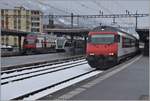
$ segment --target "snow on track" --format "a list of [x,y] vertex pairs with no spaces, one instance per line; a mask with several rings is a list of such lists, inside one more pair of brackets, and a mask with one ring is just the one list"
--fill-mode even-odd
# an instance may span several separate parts
[[45,69],[50,69],[56,67],[65,65],[69,64],[73,63],[71,64],[78,62],[85,61],[85,59],[81,59],[83,60],[72,61],[64,63],[52,65],[50,66],[44,66],[39,68],[29,69],[17,72],[17,69],[16,72],[11,73],[7,74],[3,74],[1,75],[1,79],[9,77],[16,75],[25,74],[26,73],[38,71]]
[[3,85],[1,85],[1,99],[4,100],[8,100],[13,99],[20,96],[25,95],[27,94],[38,90],[55,84],[77,76],[88,72],[94,70],[87,64],[83,64],[85,65],[80,65],[73,68],[71,68],[59,71],[52,73],[42,75],[38,76],[23,80],[14,82],[11,82],[7,84]]
[[[63,69],[77,65],[83,64],[84,63],[88,63],[85,61],[81,62],[77,63],[76,61],[76,64],[72,64],[61,67],[57,68],[50,69],[48,70],[35,72],[24,75],[13,77],[6,79],[1,80],[1,83],[9,82],[14,81],[18,79],[26,78],[31,77],[38,75],[43,75],[41,74],[46,73],[56,71],[60,69]],[[48,65],[47,68],[49,67]]]

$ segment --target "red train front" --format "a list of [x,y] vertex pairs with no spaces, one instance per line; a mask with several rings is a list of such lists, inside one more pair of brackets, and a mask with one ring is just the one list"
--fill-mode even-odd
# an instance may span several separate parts
[[[86,58],[88,62],[91,67],[103,70],[109,68],[108,65],[109,64],[113,64],[113,65],[117,63],[123,58],[130,55],[131,54],[135,52],[136,52],[136,48],[135,43],[136,42],[134,37],[130,35],[126,32],[124,32],[116,28],[107,26],[101,26],[92,30],[88,35],[88,39],[86,53],[87,58]],[[126,44],[129,46],[127,47],[123,47],[124,44]],[[127,41],[124,41],[123,41],[125,37],[127,40]],[[128,42],[128,39],[130,41]]]
[[29,53],[35,51],[36,49],[36,43],[37,35],[31,34],[30,34],[26,36],[24,40],[23,47],[25,53]]
[[105,32],[101,31],[103,32],[90,32],[88,37],[87,50],[87,59],[89,63],[92,67],[98,68],[98,66],[101,66],[101,68],[106,68],[106,66],[108,61],[114,61],[114,63],[116,59],[118,46],[117,45],[117,34],[114,32]]

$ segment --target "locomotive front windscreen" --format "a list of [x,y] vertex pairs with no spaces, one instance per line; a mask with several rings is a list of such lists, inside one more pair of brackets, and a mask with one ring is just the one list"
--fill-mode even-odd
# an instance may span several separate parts
[[90,42],[94,44],[109,44],[114,43],[114,35],[112,34],[97,34],[95,35],[91,35],[89,38]]
[[27,42],[25,43],[30,44],[35,44],[35,42],[37,38],[37,36],[35,35],[29,34],[28,36],[27,34],[26,40]]
[[35,44],[35,39],[27,39],[28,44]]

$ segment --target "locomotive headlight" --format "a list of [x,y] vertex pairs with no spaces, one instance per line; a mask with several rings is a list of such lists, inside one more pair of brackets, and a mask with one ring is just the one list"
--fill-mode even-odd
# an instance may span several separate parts
[[90,53],[89,55],[96,55],[94,53]]
[[109,53],[109,55],[114,55],[114,53]]

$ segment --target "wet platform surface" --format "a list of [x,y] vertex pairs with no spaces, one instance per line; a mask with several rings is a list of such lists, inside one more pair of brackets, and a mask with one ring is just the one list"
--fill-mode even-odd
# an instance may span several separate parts
[[79,94],[71,98],[71,100],[141,100],[148,99],[149,91],[149,58],[147,57],[141,57],[140,59],[130,65],[126,68],[112,76],[106,79],[101,82],[98,83],[92,87],[87,89]]
[[92,100],[148,100],[149,98],[149,57],[145,57],[141,55],[135,57],[116,66],[94,77],[88,79],[77,84],[71,86],[67,88],[50,95],[49,95],[42,99],[47,100]]
[[35,55],[21,56],[6,57],[1,57],[1,66],[2,68],[10,66],[19,65],[25,64],[38,62],[49,61],[60,59],[66,58],[71,56],[73,56],[65,53],[53,53],[51,54],[45,54]]

